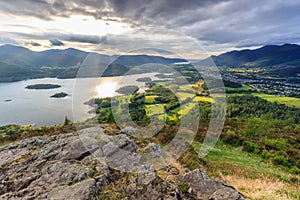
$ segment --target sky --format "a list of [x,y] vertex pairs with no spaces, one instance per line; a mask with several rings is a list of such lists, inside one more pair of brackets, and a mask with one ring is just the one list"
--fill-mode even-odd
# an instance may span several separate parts
[[235,49],[256,48],[265,45],[291,43],[300,44],[300,0],[250,0],[152,0],[11,0],[7,1],[0,1],[0,44],[10,44],[23,46],[38,51],[52,48],[63,49],[70,47],[107,54],[117,54],[142,48],[157,48],[186,56],[191,58],[204,57],[204,54],[215,55]]

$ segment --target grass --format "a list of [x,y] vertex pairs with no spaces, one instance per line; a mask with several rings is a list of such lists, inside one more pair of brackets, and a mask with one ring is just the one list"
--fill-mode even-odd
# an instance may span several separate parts
[[242,84],[242,87],[237,88],[227,87],[226,86],[226,90],[231,91],[247,90],[251,90],[253,89],[249,86],[245,84]]
[[[216,165],[221,162],[222,164],[229,163],[234,163],[234,164],[243,168],[251,171],[254,172],[250,177],[254,178],[258,178],[262,174],[267,175],[271,175],[275,177],[282,177],[283,180],[288,180],[288,177],[286,177],[287,173],[283,174],[281,170],[275,168],[270,164],[262,162],[262,159],[258,156],[254,154],[243,152],[241,148],[235,148],[222,144],[217,144],[215,147],[209,154],[205,159],[206,161],[216,163]],[[231,172],[234,173],[234,171]]]
[[190,103],[182,105],[179,109],[175,109],[179,111],[177,113],[181,115],[181,114],[185,115],[189,113],[195,104],[193,103]]
[[193,87],[194,87],[198,86],[194,84],[187,84],[179,86],[180,89],[186,91],[188,91],[190,93],[194,93],[194,91]]
[[[164,111],[163,107],[168,104],[154,104],[156,96],[158,95],[148,95],[150,96],[145,96],[146,109],[146,113],[148,116],[157,115],[158,115],[159,118],[163,119]],[[195,96],[195,94],[193,94],[185,92],[178,92],[177,94],[180,99],[180,101],[183,101],[189,98],[193,99],[194,102],[200,101],[207,102],[213,102],[213,100],[211,97],[199,96]],[[179,108],[175,109],[174,112],[176,112],[180,115],[189,113],[192,108],[193,105],[196,105],[193,103],[186,103],[188,104],[184,104]],[[176,115],[170,115],[169,118],[169,120],[174,121],[178,118],[177,117]],[[191,85],[182,85],[184,86],[179,86],[182,87],[191,87]]]
[[164,104],[156,104],[154,105],[146,105],[146,111],[147,115],[152,116],[150,115],[159,114],[164,114]]
[[300,189],[299,188],[286,184],[281,181],[271,179],[267,178],[255,179],[251,179],[239,176],[240,175],[222,175],[221,178],[225,180],[231,184],[242,193],[249,198],[255,200],[275,200],[273,199],[280,200],[298,200],[300,197],[298,193],[296,192]]
[[146,112],[147,116],[150,116],[148,117],[155,115],[157,115],[158,119],[163,120],[164,120],[164,105],[167,105],[165,104],[157,104],[153,105],[148,105],[144,106],[146,107]]
[[175,114],[173,115],[168,115],[168,119],[171,121],[176,121],[178,118]]
[[[221,143],[218,143],[210,153],[203,160],[203,166],[208,172],[211,177],[218,177],[223,179],[231,184],[250,199],[265,199],[269,200],[274,199],[300,199],[300,195],[298,191],[300,190],[299,183],[300,178],[299,175],[292,175],[280,168],[273,166],[272,164],[263,162],[259,156],[254,154],[243,152],[240,147],[238,148],[228,146]],[[196,141],[193,145],[193,149],[197,150],[200,146]]]
[[177,96],[179,97],[181,101],[183,101],[187,99],[188,98],[192,98],[196,95],[195,94],[183,92],[177,92],[176,95]]
[[240,93],[227,93],[226,95],[227,97],[232,96],[244,96],[246,94]]
[[257,96],[271,102],[276,102],[287,105],[288,106],[294,106],[300,108],[300,99],[298,98],[291,97],[279,96],[272,95],[266,94],[260,94],[256,93],[256,94],[253,95],[256,96]]
[[[299,189],[300,176],[291,174],[291,173],[288,169],[273,165],[272,160],[265,159],[260,156],[253,153],[248,153],[242,150],[243,147],[233,147],[220,143],[219,142],[204,160],[199,158],[195,150],[199,149],[202,144],[194,142],[191,150],[184,154],[179,162],[183,165],[192,169],[203,168],[207,170],[208,174],[212,177],[216,177],[221,178],[230,183],[250,199],[300,199],[299,193],[300,187]],[[160,120],[165,116],[163,107],[169,104],[154,104],[155,94],[159,95],[161,94],[154,92],[145,97],[145,101],[149,103],[145,104],[147,116],[151,116],[156,115]],[[196,96],[187,90],[187,85],[180,86],[180,92],[178,92],[181,101],[192,97],[194,102],[201,101],[212,102],[212,98],[204,96]],[[176,122],[176,118],[189,112],[192,104],[186,103],[179,108],[177,107],[169,111],[168,120]],[[271,140],[259,140],[271,146],[275,146],[279,149],[286,150],[287,146],[290,142],[285,139],[279,140],[269,139]],[[165,145],[172,137],[172,131],[166,131],[166,132],[158,136],[158,141]],[[272,98],[273,101],[277,101],[287,99],[290,103],[290,99],[299,100],[294,98],[281,97],[255,93],[255,95],[260,95],[261,98]],[[237,91],[232,95],[237,95],[238,90],[247,90],[252,88],[244,84],[241,88],[233,89]],[[286,133],[286,131],[279,130],[275,133]],[[244,130],[239,126],[237,125],[233,127]],[[183,185],[181,190],[185,191],[185,187]]]
[[153,104],[155,102],[155,98],[159,97],[156,95],[151,95],[149,96],[145,96],[145,103],[148,104]]
[[[251,95],[259,97],[266,100],[270,102],[276,102],[278,103],[287,105],[287,106],[300,108],[300,98],[291,97],[281,96],[277,96],[268,94],[258,93],[254,93]],[[246,94],[231,93],[226,95],[229,96],[242,96]]]
[[213,101],[213,99],[209,97],[200,96],[196,96],[194,99],[194,101],[199,101],[208,102],[212,103]]

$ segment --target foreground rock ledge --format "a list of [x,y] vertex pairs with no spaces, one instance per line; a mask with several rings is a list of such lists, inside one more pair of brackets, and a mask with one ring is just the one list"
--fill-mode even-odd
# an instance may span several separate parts
[[[111,149],[112,144],[128,152],[137,152],[138,148],[134,141],[124,134],[113,136],[106,135],[104,129],[100,128],[90,128],[79,131],[80,138],[77,133],[69,134],[64,134],[48,137],[36,137],[17,142],[0,148],[0,199],[66,199],[74,200],[103,199],[196,199],[219,200],[223,199],[240,200],[245,199],[245,197],[228,184],[222,181],[214,180],[210,179],[204,171],[199,169],[192,171],[186,170],[186,174],[180,174],[177,169],[169,166],[165,167],[165,173],[175,178],[165,180],[159,176],[157,172],[150,166],[145,166],[145,170],[138,173],[127,173],[121,172],[109,167],[106,161],[107,156],[114,157],[119,160],[120,155],[118,151]],[[98,143],[90,146],[86,148],[83,144],[84,138],[88,139],[91,135],[96,136]],[[102,159],[95,159],[91,152],[97,152],[101,152]],[[144,149],[158,149],[151,146]],[[155,156],[160,152],[152,152]]]

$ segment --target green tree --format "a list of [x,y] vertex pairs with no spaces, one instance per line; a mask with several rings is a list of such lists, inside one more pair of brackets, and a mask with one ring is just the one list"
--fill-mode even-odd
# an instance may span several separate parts
[[68,118],[66,115],[64,122],[63,126],[64,124],[64,126],[69,125],[73,124],[71,123],[73,122],[69,119]]

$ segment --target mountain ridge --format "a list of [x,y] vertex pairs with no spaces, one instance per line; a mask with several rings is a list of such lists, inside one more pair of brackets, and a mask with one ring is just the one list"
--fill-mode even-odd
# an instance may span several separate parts
[[[75,48],[59,49],[51,49],[37,52],[21,46],[8,45],[0,46],[0,64],[1,62],[0,72],[3,76],[9,74],[10,76],[0,77],[0,82],[8,82],[34,78],[52,77],[75,78],[78,68],[86,64],[93,65],[97,72],[99,67],[110,66],[105,76],[118,76],[124,74],[132,67],[151,63],[167,65],[172,64],[186,62],[187,60],[179,58],[170,58],[166,57],[142,54],[138,55],[107,55],[83,51]],[[212,59],[218,67],[243,68],[264,68],[272,71],[272,74],[280,75],[283,71],[288,76],[297,76],[300,72],[300,46],[296,44],[285,44],[281,45],[267,45],[260,48],[251,50],[247,49],[230,51],[217,56],[212,56],[195,63],[205,66],[210,66]],[[9,70],[7,66],[13,66]]]
[[296,44],[285,44],[281,45],[267,45],[257,49],[252,50],[248,49],[230,51],[217,56],[211,56],[211,59],[213,59],[217,66],[240,67],[270,67],[278,65],[288,65],[300,67],[300,46]]
[[[117,76],[122,75],[128,71],[132,67],[150,63],[169,64],[186,61],[179,58],[168,58],[159,56],[147,55],[122,55],[118,56],[114,55],[113,56],[91,52],[86,52],[75,48],[59,49],[51,49],[43,51],[33,51],[24,47],[11,45],[0,46],[0,62],[3,67],[0,67],[0,74],[5,75],[10,75],[4,77],[0,76],[0,82],[9,82],[35,78],[51,77],[66,78],[75,78],[78,70],[80,66],[92,65],[91,72],[83,77],[91,77],[99,75],[101,68],[108,66],[106,73],[102,74],[105,76]],[[6,66],[15,66],[10,69]]]
[[[186,61],[186,60],[178,58],[170,58],[159,56],[155,56],[142,54],[136,55],[111,55],[113,56],[92,52],[88,52],[80,50],[75,48],[59,49],[50,49],[42,51],[33,51],[27,48],[20,46],[8,45],[0,46],[0,62],[16,65],[20,67],[28,67],[26,66],[35,67],[39,67],[42,65],[47,66],[59,65],[63,67],[67,67],[74,66],[79,63],[79,64],[90,54],[94,55],[99,56],[100,59],[107,60],[107,58],[111,58],[109,60],[115,64],[119,64],[127,66],[134,65],[139,65],[151,62],[156,63],[160,63],[167,64]],[[32,61],[31,57],[38,60],[36,61]],[[24,61],[23,63],[20,63],[20,59]],[[59,60],[55,61],[52,60]]]

